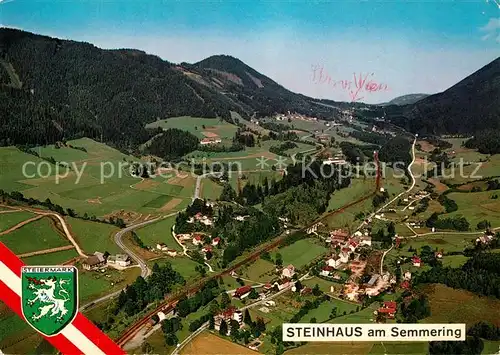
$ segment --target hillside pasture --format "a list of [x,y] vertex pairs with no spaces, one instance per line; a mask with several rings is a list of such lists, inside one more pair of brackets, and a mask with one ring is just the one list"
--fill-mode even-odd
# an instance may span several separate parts
[[22,258],[23,262],[28,265],[60,265],[79,256],[75,249],[69,249],[71,250],[66,250],[47,254],[31,256],[31,257]]
[[0,213],[0,232],[5,231],[12,227],[13,227],[22,222],[31,218],[35,217],[36,215],[30,212],[24,211],[15,211],[17,212],[12,212]]
[[76,241],[83,250],[88,254],[92,254],[96,251],[104,252],[107,251],[112,254],[121,253],[121,249],[116,245],[113,238],[115,233],[119,231],[119,228],[113,225],[103,223],[88,221],[70,217],[66,217],[66,220],[70,226],[73,235]]
[[285,267],[290,264],[294,265],[295,268],[300,268],[309,263],[314,259],[328,251],[327,248],[320,244],[319,240],[311,238],[307,239],[302,239],[292,244],[279,249],[271,254],[274,261],[278,252],[282,255],[283,265]]
[[431,311],[431,316],[423,320],[424,323],[466,323],[468,327],[479,321],[488,321],[500,327],[500,300],[486,297],[481,297],[468,291],[451,288],[441,284],[432,284],[424,286],[424,292],[428,295]]
[[47,217],[41,219],[28,224],[12,232],[0,237],[0,241],[17,254],[22,254],[35,251],[65,246],[71,244],[62,235],[53,228],[53,221]]
[[456,202],[458,206],[458,210],[444,216],[451,216],[462,215],[467,218],[473,230],[476,228],[477,223],[485,219],[490,221],[493,227],[500,227],[500,199],[491,199],[491,196],[498,192],[492,191],[485,191],[483,192],[451,193],[446,196],[448,197]]
[[[57,161],[67,162],[70,166],[69,170],[63,167],[59,168],[60,178],[55,177],[56,166],[30,154],[24,153],[13,147],[0,148],[0,160],[8,173],[0,175],[0,182],[6,191],[21,190],[25,196],[41,200],[49,199],[54,203],[74,210],[81,215],[85,214],[100,216],[123,210],[147,214],[161,213],[172,198],[190,199],[194,190],[195,178],[186,173],[182,178],[174,174],[165,177],[159,176],[143,181],[130,175],[128,166],[139,159],[126,155],[110,147],[87,138],[67,142],[75,147],[81,147],[87,151],[66,147],[56,148],[54,145],[32,148],[43,156],[52,157]],[[23,174],[23,162],[32,162],[36,165],[28,165],[25,170],[26,175]],[[40,172],[44,178],[37,174],[37,165],[41,167]],[[173,204],[170,209],[176,210],[178,204]]]
[[196,354],[213,355],[229,355],[233,354],[246,355],[255,355],[254,351],[243,346],[234,343],[209,332],[205,331],[199,335],[186,345],[181,351],[181,355],[192,355]]
[[174,239],[171,231],[173,226],[175,223],[176,216],[173,216],[153,223],[136,230],[136,233],[145,245],[156,248],[156,243],[164,243],[171,249],[182,251],[182,249]]
[[232,139],[237,129],[236,126],[220,119],[212,118],[202,118],[187,116],[183,116],[181,117],[174,117],[163,120],[160,120],[146,125],[146,128],[161,128],[164,130],[171,128],[175,128],[190,132],[201,139],[207,137],[219,137],[224,140],[228,141]]

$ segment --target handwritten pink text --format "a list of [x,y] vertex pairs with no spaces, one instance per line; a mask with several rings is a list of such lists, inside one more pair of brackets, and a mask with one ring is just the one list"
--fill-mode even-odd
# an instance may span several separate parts
[[363,93],[371,93],[379,91],[386,91],[390,90],[386,84],[378,83],[372,79],[374,74],[362,73],[359,74],[353,73],[353,78],[350,80],[334,80],[322,66],[318,65],[311,65],[312,73],[312,81],[317,84],[325,84],[334,88],[340,88],[348,92],[351,102],[356,102],[361,100],[365,97],[359,95]]

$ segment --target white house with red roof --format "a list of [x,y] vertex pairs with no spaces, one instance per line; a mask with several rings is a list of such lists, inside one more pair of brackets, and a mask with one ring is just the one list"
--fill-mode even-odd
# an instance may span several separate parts
[[196,234],[193,236],[192,243],[195,245],[199,245],[203,244],[203,239],[202,235],[198,234]]
[[217,237],[213,239],[211,243],[212,243],[213,246],[217,246],[220,242],[220,239],[221,238]]
[[320,273],[321,276],[329,277],[335,269],[332,267],[327,265],[323,267]]
[[413,256],[412,259],[413,266],[418,267],[420,267],[422,264],[421,258],[420,258],[417,256]]
[[354,240],[355,239],[350,239],[348,243],[348,246],[353,253],[358,246],[360,244]]

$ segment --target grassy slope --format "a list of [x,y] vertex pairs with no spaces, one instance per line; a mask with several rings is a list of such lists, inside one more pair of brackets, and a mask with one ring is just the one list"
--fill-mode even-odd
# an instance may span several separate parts
[[113,236],[120,229],[117,227],[112,225],[82,220],[77,218],[65,217],[71,227],[73,234],[81,248],[88,254],[92,254],[96,251],[100,251],[102,252],[107,251],[112,254],[120,253],[121,249],[114,243]]
[[35,216],[36,215],[30,212],[20,211],[21,212],[4,213],[0,214],[0,231],[4,231],[14,226],[23,221],[31,218]]
[[69,245],[69,242],[54,230],[51,225],[51,221],[47,218],[41,219],[26,225],[21,228],[1,237],[0,240],[16,254],[21,254],[30,252]]

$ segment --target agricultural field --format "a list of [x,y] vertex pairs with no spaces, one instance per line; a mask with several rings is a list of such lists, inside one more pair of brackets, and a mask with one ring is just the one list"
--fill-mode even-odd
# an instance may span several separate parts
[[28,224],[12,232],[0,237],[0,241],[17,254],[22,254],[47,249],[60,247],[70,245],[69,241],[65,239],[62,235],[53,228],[53,221],[47,217],[43,218]]
[[443,259],[442,263],[444,267],[449,267],[456,268],[460,267],[464,264],[466,263],[469,258],[463,255],[451,255],[447,256],[444,256]]
[[175,257],[167,257],[148,262],[151,268],[156,262],[158,265],[162,265],[168,262],[171,264],[173,269],[181,274],[185,279],[187,283],[193,282],[194,279],[201,277],[199,271],[198,273],[195,269],[196,266],[201,265],[185,256],[179,256]]
[[490,322],[500,327],[500,300],[486,297],[481,297],[468,291],[451,288],[441,284],[433,284],[424,286],[424,292],[428,294],[431,310],[431,316],[422,321],[426,323],[466,323],[469,327],[480,320]]
[[119,231],[119,228],[113,225],[103,223],[88,221],[70,217],[64,217],[70,226],[73,233],[72,234],[79,246],[88,254],[92,254],[96,251],[100,251],[102,252],[107,251],[111,254],[122,253],[121,249],[114,243],[114,234]]
[[121,289],[130,284],[140,275],[140,268],[136,267],[132,267],[123,271],[119,271],[108,267],[104,273],[93,271],[87,271],[80,268],[78,274],[80,303],[82,304],[93,300],[99,297]]
[[360,198],[369,194],[373,192],[375,185],[375,180],[372,178],[367,178],[366,180],[362,179],[352,179],[349,187],[345,188],[335,191],[332,195],[328,206],[328,210],[335,210],[341,207],[350,202]]
[[165,130],[171,128],[175,128],[190,132],[191,133],[201,139],[204,138],[219,137],[224,141],[231,141],[238,127],[221,119],[209,118],[202,118],[187,116],[183,116],[181,117],[174,117],[163,120],[160,120],[146,125],[146,128],[161,128]]
[[[405,190],[406,188],[401,182],[402,176],[404,176],[404,171],[398,171],[394,169],[390,168],[385,168],[385,170],[383,173],[383,179],[381,180],[381,184],[388,192],[391,197],[397,195]],[[369,180],[371,180],[373,186],[375,186],[375,182],[373,178]]]
[[348,208],[344,209],[341,213],[337,213],[324,219],[322,222],[326,225],[325,228],[329,230],[340,228],[344,228],[348,229],[353,230],[358,227],[362,220],[356,220],[356,215],[359,213],[363,213],[367,214],[373,211],[372,200],[373,199],[369,198],[368,199]]
[[324,279],[317,277],[313,277],[313,278],[302,281],[302,285],[312,288],[317,284],[318,284],[320,290],[326,294],[330,294],[331,288],[333,286],[336,293],[341,291],[343,287],[343,284],[336,282],[332,281],[328,281]]
[[43,340],[42,336],[38,333],[16,314],[11,311],[4,304],[0,302],[0,347],[5,354],[23,354],[34,353],[34,350],[44,346],[43,354],[56,354],[57,352],[53,347],[49,346]]
[[65,250],[47,254],[42,255],[38,255],[22,258],[23,262],[28,265],[59,265],[74,258],[78,257],[78,254],[75,249],[68,249],[70,250]]
[[214,200],[218,199],[222,193],[223,187],[209,178],[205,178],[201,180],[200,197],[205,199]]
[[257,282],[261,282],[263,283],[269,281],[276,276],[275,270],[276,268],[274,264],[266,260],[262,259],[257,259],[256,261],[247,266],[245,266],[237,272],[239,273],[243,278]]
[[302,239],[292,244],[279,249],[271,254],[274,261],[277,253],[281,254],[283,262],[283,266],[286,266],[290,264],[294,265],[294,267],[299,269],[305,265],[310,263],[314,259],[328,251],[328,249],[322,245],[321,246],[319,241],[315,239],[310,238],[308,239]]
[[287,295],[282,295],[272,300],[277,304],[274,306],[267,307],[270,311],[268,314],[260,310],[263,306],[252,307],[249,311],[252,319],[254,320],[258,317],[263,318],[267,329],[271,329],[276,326],[282,325],[283,323],[287,323],[298,311],[302,305],[302,302],[297,301]]
[[309,323],[312,318],[316,318],[317,323],[323,323],[331,321],[330,316],[333,308],[336,308],[336,312],[337,316],[345,314],[351,314],[351,312],[356,312],[357,308],[359,310],[361,307],[350,303],[337,300],[328,301],[322,302],[318,308],[309,311],[300,321],[300,323]]
[[5,231],[12,227],[13,227],[22,222],[31,218],[35,217],[36,215],[30,212],[24,211],[19,211],[17,212],[12,212],[0,213],[0,232]]
[[[426,245],[430,246],[434,250],[444,250],[445,253],[449,252],[462,251],[468,246],[469,246],[476,237],[473,235],[447,234],[434,234],[426,236],[404,240],[399,249],[393,249],[386,255],[385,264],[386,266],[395,265],[395,262],[401,257],[410,257],[415,253],[408,251],[410,247],[416,249],[419,254],[422,247]],[[443,265],[457,266],[466,260],[460,255],[451,255],[453,256],[444,255],[442,260]],[[428,267],[416,268],[409,264],[406,266],[412,271],[420,271]]]
[[452,213],[443,216],[451,216],[462,215],[467,218],[473,230],[476,228],[477,223],[485,219],[491,222],[492,227],[500,227],[500,200],[496,199],[491,199],[491,196],[496,193],[493,191],[483,191],[485,192],[453,193],[448,194],[447,197],[455,201],[458,206],[458,210]]
[[246,354],[250,355],[255,354],[255,352],[243,346],[234,343],[228,340],[222,338],[208,331],[205,331],[199,335],[192,341],[185,346],[180,353],[183,355],[192,355],[196,354],[213,355],[233,354],[246,355]]
[[284,355],[292,355],[315,354],[332,354],[355,355],[368,354],[372,347],[372,343],[360,342],[331,343],[314,342],[310,342],[305,345],[286,351]]
[[[138,160],[132,156],[128,156],[110,147],[87,138],[67,142],[75,147],[81,147],[87,151],[66,147],[56,148],[54,145],[34,148],[41,156],[69,163],[71,168],[59,167],[60,178],[55,176],[56,166],[30,154],[24,153],[13,147],[0,148],[0,160],[8,173],[0,175],[0,183],[5,191],[19,190],[27,197],[35,198],[42,201],[48,198],[54,203],[74,210],[81,215],[85,213],[102,217],[122,210],[136,213],[136,217],[179,209],[188,203],[194,190],[195,179],[188,174],[180,177],[173,172],[171,177],[158,177],[144,181],[131,176],[127,164]],[[23,162],[34,162],[26,167],[26,177],[23,173]],[[39,172],[46,177],[40,177],[34,164],[42,164]]]
[[[500,176],[500,155],[498,154],[490,156],[482,156],[478,153],[473,151],[473,153],[469,153],[476,155],[476,160],[462,158],[464,163],[460,163],[460,153],[454,160],[458,160],[455,164],[455,168],[446,169],[445,174],[443,176],[448,184],[460,184],[488,177],[496,177]],[[467,161],[471,164],[466,164]]]
[[163,242],[171,249],[182,251],[182,249],[173,237],[171,231],[173,226],[175,223],[176,216],[173,216],[148,225],[136,230],[136,233],[145,245],[151,247],[156,248],[156,244]]
[[417,354],[423,354],[427,353],[428,345],[426,342],[418,342],[413,343],[403,342],[400,343],[396,342],[372,343],[368,342],[350,342],[328,343],[315,343],[311,342],[297,348],[289,350],[285,352],[286,355],[319,354],[341,354],[364,355],[368,354],[377,355],[382,355]]

